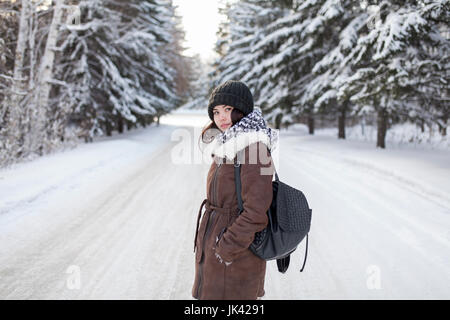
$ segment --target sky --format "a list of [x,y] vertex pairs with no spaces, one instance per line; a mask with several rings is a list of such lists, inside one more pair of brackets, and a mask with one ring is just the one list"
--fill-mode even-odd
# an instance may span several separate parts
[[186,41],[185,46],[190,48],[185,53],[190,56],[191,56],[197,53],[201,56],[202,60],[207,61],[215,55],[214,48],[216,40],[216,33],[219,23],[222,19],[222,16],[218,14],[219,0],[173,0],[174,5],[178,6],[178,13],[182,18],[184,29],[186,33]]

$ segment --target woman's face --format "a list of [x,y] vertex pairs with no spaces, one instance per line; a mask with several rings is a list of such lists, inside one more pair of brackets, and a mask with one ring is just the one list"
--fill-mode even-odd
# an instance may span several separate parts
[[232,126],[231,113],[233,109],[233,107],[224,105],[218,105],[220,106],[215,106],[213,109],[214,121],[219,129],[222,131],[228,130],[227,129]]

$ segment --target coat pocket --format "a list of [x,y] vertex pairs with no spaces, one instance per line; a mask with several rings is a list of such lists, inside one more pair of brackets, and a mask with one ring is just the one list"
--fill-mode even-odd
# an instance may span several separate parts
[[227,228],[228,227],[223,227],[225,228],[222,228],[218,235],[216,237],[215,245],[217,246],[224,233],[226,232]]
[[197,247],[196,262],[200,262],[205,253],[205,250],[211,247],[214,247],[214,243],[216,227],[218,221],[220,216],[217,212],[213,210],[204,216],[201,222],[201,225],[198,232],[197,243]]
[[225,232],[227,228],[227,220],[225,215],[223,214],[218,214],[215,219],[214,223],[211,227],[210,233],[207,240],[205,238],[205,241],[207,241],[206,245],[211,249],[215,250],[218,242],[219,242]]

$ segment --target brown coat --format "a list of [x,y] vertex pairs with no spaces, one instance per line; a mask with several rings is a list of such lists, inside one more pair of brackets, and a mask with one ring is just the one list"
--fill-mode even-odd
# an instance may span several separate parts
[[[255,299],[264,295],[264,282],[266,267],[266,262],[255,255],[248,249],[254,238],[255,233],[265,228],[268,221],[266,213],[270,206],[272,199],[272,178],[273,170],[271,158],[266,145],[260,141],[251,140],[246,142],[246,147],[242,150],[242,141],[240,141],[243,158],[241,158],[241,174],[242,196],[244,211],[238,216],[238,203],[235,188],[234,163],[231,159],[235,152],[229,152],[223,157],[218,157],[216,153],[207,176],[207,197],[200,206],[199,219],[204,204],[206,209],[200,223],[197,221],[195,265],[195,279],[192,290],[193,297],[197,299],[209,299],[213,300],[226,299]],[[223,260],[232,263],[229,265],[220,262],[215,255],[216,251]]]

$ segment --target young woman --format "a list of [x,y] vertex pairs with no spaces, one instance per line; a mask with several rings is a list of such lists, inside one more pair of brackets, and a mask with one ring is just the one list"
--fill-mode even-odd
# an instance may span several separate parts
[[[212,123],[203,130],[201,137],[203,143],[212,143],[211,155],[214,159],[207,176],[207,197],[200,206],[194,243],[195,257],[195,278],[192,290],[193,297],[197,299],[256,299],[264,295],[264,282],[266,267],[266,262],[255,255],[248,249],[254,238],[255,233],[265,228],[268,222],[266,213],[272,201],[272,180],[273,170],[270,152],[277,140],[277,132],[266,126],[260,108],[254,107],[252,94],[244,83],[236,81],[227,81],[213,90],[209,100],[208,113]],[[243,211],[239,213],[237,196],[235,191],[234,160],[238,160],[241,165],[241,192],[243,203]],[[206,209],[200,222],[203,205]]]

